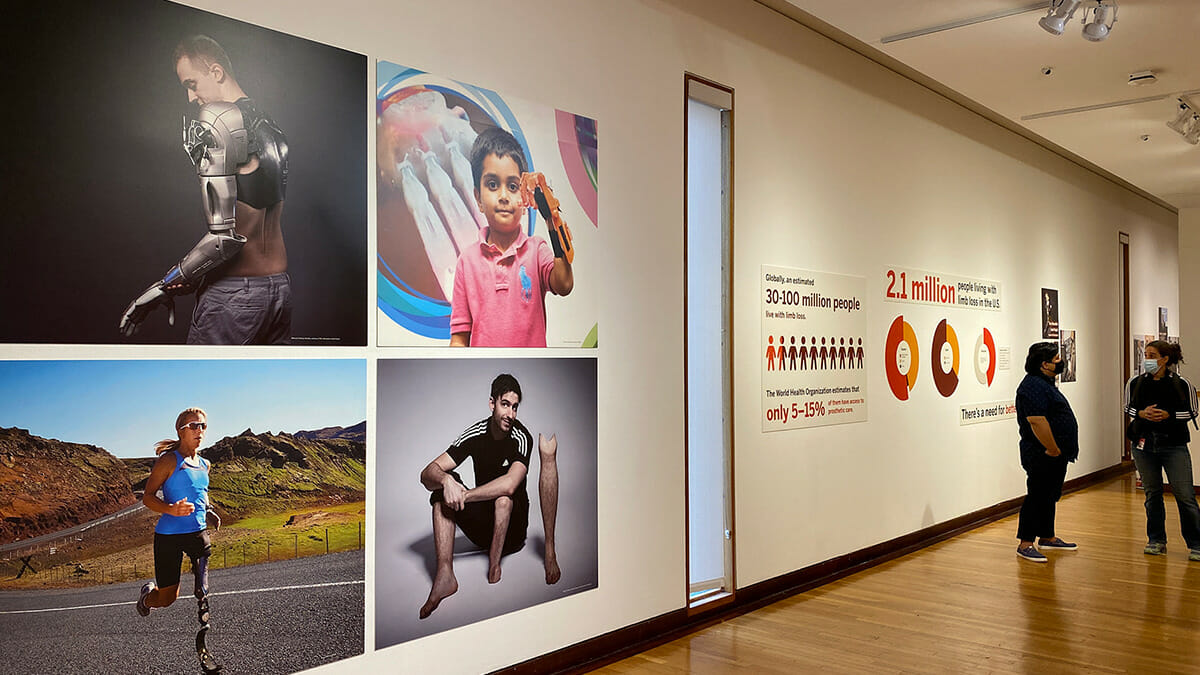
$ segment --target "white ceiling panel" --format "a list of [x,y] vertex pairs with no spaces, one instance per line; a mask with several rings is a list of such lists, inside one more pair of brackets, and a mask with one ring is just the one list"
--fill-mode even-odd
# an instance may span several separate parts
[[[1037,24],[1049,3],[1036,10],[994,18],[886,43],[882,38],[990,17],[1032,6],[1028,0],[900,0],[893,2],[856,2],[845,0],[786,0],[790,5],[836,28],[952,90],[1174,206],[1200,205],[1200,146],[1192,146],[1164,124],[1174,117],[1179,93],[1200,90],[1200,60],[1196,45],[1200,38],[1200,0],[1118,0],[1117,21],[1109,38],[1095,44],[1081,38],[1083,8],[1095,0],[1085,0],[1062,36],[1051,36]],[[1127,84],[1131,73],[1154,69],[1158,79],[1154,84],[1136,87]],[[1099,109],[1062,113],[1079,108]]]

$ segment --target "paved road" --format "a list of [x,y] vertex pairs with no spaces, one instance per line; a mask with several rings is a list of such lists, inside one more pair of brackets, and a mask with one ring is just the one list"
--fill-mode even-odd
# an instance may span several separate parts
[[[214,571],[210,573],[212,624],[207,643],[229,675],[289,673],[361,654],[364,646],[364,555],[357,551]],[[149,618],[140,617],[133,608],[142,581],[81,589],[0,592],[0,673],[91,673],[201,673],[193,642],[198,628],[195,599],[188,594],[170,607],[154,610]],[[191,576],[183,577],[181,591],[192,588]]]
[[145,508],[140,501],[115,513],[75,526],[52,533],[31,538],[16,541],[0,545],[0,553],[21,550],[29,547],[51,542],[72,535],[85,531],[97,525],[123,517]]

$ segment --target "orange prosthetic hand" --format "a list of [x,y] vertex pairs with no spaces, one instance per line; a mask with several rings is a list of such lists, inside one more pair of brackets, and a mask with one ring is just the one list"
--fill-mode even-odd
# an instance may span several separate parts
[[524,207],[535,207],[545,220],[549,231],[550,241],[555,257],[563,258],[569,263],[573,263],[574,249],[569,228],[561,216],[558,201],[547,184],[543,174],[526,172],[521,175],[519,190]]

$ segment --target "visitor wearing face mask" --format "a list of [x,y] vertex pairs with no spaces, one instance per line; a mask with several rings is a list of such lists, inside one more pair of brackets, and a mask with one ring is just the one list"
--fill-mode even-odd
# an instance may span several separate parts
[[1021,464],[1027,475],[1027,493],[1020,511],[1017,535],[1019,545],[1016,552],[1019,557],[1032,562],[1046,563],[1048,559],[1041,550],[1076,550],[1077,544],[1064,541],[1055,534],[1056,505],[1061,496],[1068,463],[1075,461],[1079,453],[1077,420],[1068,402],[1055,383],[1055,379],[1064,369],[1057,342],[1040,342],[1031,345],[1025,363],[1026,375],[1016,391],[1015,403],[1020,436]]
[[1190,551],[1189,560],[1200,562],[1200,512],[1194,492],[1192,463],[1187,445],[1191,437],[1187,424],[1197,418],[1197,395],[1195,387],[1177,372],[1177,365],[1183,361],[1180,346],[1161,340],[1157,340],[1145,345],[1143,372],[1130,380],[1125,389],[1124,404],[1125,413],[1132,419],[1127,428],[1127,436],[1133,445],[1133,457],[1144,487],[1148,543],[1143,552],[1148,555],[1162,555],[1166,553],[1165,510],[1163,496],[1163,474],[1164,470],[1171,486],[1179,512],[1183,537]]

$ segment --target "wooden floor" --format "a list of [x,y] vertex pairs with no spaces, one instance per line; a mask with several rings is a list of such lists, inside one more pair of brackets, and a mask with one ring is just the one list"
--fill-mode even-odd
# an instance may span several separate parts
[[599,673],[934,673],[1200,673],[1200,562],[1188,562],[1173,499],[1167,495],[1168,556],[1155,557],[1143,555],[1145,521],[1141,492],[1133,489],[1131,475],[1066,496],[1058,507],[1057,529],[1061,537],[1079,543],[1079,551],[1049,553],[1050,563],[1034,564],[1015,557],[1015,515],[909,555],[711,627],[601,669]]

